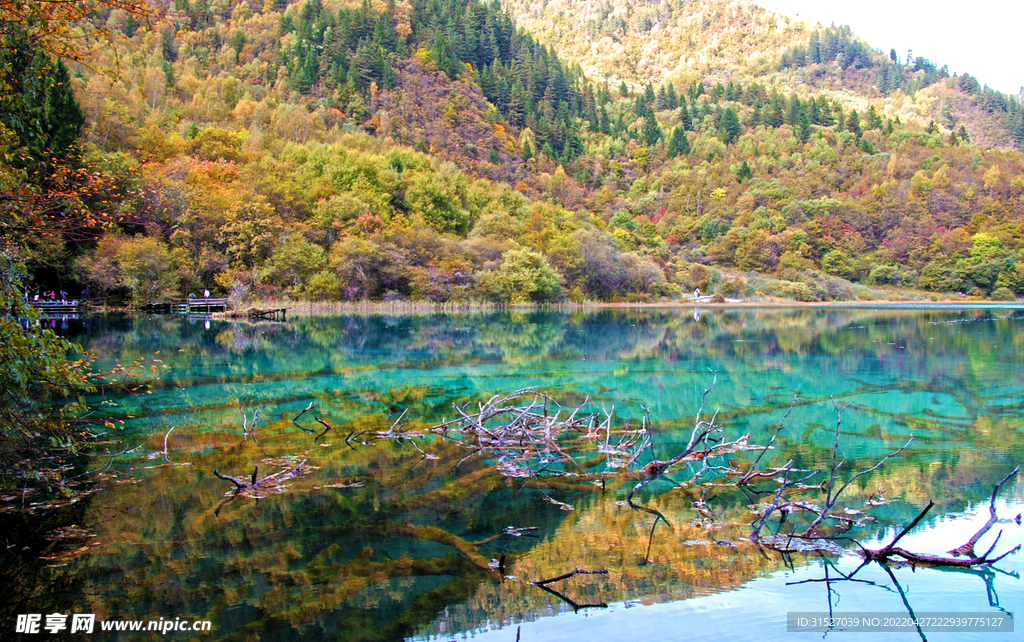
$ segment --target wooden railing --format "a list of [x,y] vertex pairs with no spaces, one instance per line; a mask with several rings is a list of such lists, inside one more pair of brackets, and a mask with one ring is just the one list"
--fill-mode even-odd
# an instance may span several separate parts
[[45,314],[66,314],[79,312],[79,301],[75,300],[39,300],[30,302],[33,306]]

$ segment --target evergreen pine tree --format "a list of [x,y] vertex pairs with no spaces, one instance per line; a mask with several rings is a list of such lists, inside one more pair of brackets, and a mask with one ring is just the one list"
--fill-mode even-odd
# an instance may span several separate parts
[[815,124],[825,127],[832,127],[835,123],[832,110],[827,100],[823,97],[821,97],[818,102],[819,112],[819,120]]
[[741,183],[745,180],[749,180],[753,178],[752,170],[748,164],[747,160],[744,160],[740,167],[735,170],[736,178],[737,182]]
[[721,120],[719,124],[719,138],[726,144],[730,144],[738,138],[742,129],[736,112],[734,108],[730,106],[723,110]]
[[689,131],[693,129],[692,119],[684,97],[680,101],[679,111],[680,117],[680,125],[684,130]]
[[681,125],[674,128],[668,144],[667,155],[670,159],[681,155],[687,155],[690,151],[690,144],[684,127]]
[[854,135],[858,138],[862,136],[862,131],[860,122],[860,118],[856,110],[851,110],[850,114],[846,122],[846,130]]
[[452,50],[448,36],[444,33],[438,33],[430,49],[430,52],[439,69],[445,73],[450,78],[454,79],[456,74],[456,62]]
[[400,51],[400,38],[395,28],[394,22],[388,13],[384,12],[380,16],[375,26],[373,40],[382,47],[385,51],[393,53]]
[[509,123],[515,127],[519,127],[523,125],[526,112],[526,102],[522,85],[516,80],[511,90],[506,113]]
[[808,54],[809,61],[807,62],[816,64],[821,62],[821,44],[819,30],[816,29],[811,33]]
[[796,124],[794,127],[794,132],[801,142],[806,143],[809,139],[812,132],[810,118],[806,112],[802,112],[799,116]]
[[659,87],[654,103],[657,110],[665,110],[668,106],[668,100],[666,91],[664,85]]
[[77,155],[77,142],[80,136],[84,118],[71,90],[70,78],[66,67],[61,60],[54,61],[41,54],[33,54],[27,42],[11,42],[9,38],[0,45],[0,65],[7,68],[11,75],[3,74],[13,85],[14,92],[0,92],[0,131],[12,132],[33,162],[46,163],[51,156],[65,157]]
[[873,104],[869,108],[867,115],[867,129],[881,129],[883,125],[881,118]]
[[808,102],[807,114],[811,124],[821,125],[821,111],[817,100],[811,98]]
[[663,138],[663,133],[657,121],[652,107],[648,104],[643,112],[644,124],[642,138],[649,147],[654,145]]
[[679,97],[672,82],[668,82],[668,87],[666,92],[667,98],[667,109],[677,109],[679,105]]
[[751,110],[748,117],[747,126],[751,128],[755,128],[762,123],[763,118],[762,111],[761,107],[755,105]]
[[803,106],[796,93],[792,94],[787,102],[785,116],[785,122],[795,128],[797,125],[803,113]]
[[781,127],[785,121],[785,100],[779,92],[774,92],[770,100],[768,111],[765,115],[765,123],[773,127]]
[[647,86],[643,88],[643,98],[644,104],[654,104],[655,100],[657,100],[657,97],[654,93],[654,86],[647,82]]

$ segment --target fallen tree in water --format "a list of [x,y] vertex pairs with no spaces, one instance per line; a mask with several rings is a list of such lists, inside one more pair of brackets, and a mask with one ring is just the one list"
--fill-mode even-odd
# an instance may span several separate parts
[[[888,546],[873,552],[856,543],[855,531],[871,520],[870,510],[890,502],[880,495],[855,508],[848,500],[856,481],[867,478],[908,449],[913,440],[852,470],[839,456],[842,415],[850,406],[835,405],[834,437],[818,454],[820,465],[800,469],[792,459],[779,466],[771,462],[776,441],[785,433],[796,399],[762,445],[752,443],[749,435],[728,438],[718,412],[705,412],[706,402],[716,382],[715,377],[703,394],[685,440],[666,447],[664,430],[654,425],[646,407],[638,423],[616,420],[615,410],[582,397],[564,405],[548,393],[529,388],[451,407],[456,417],[431,426],[416,422],[408,409],[390,408],[390,414],[346,426],[319,415],[312,402],[281,420],[304,431],[320,449],[327,434],[351,450],[385,443],[407,451],[410,476],[422,463],[421,483],[394,490],[393,509],[361,526],[376,537],[406,537],[447,547],[490,580],[519,582],[552,593],[575,610],[606,607],[605,601],[569,597],[576,591],[553,587],[579,575],[589,575],[587,560],[565,560],[575,570],[546,579],[515,577],[516,555],[515,545],[483,548],[502,537],[517,538],[537,530],[535,526],[508,527],[491,537],[471,538],[437,526],[402,521],[401,514],[417,515],[438,496],[460,496],[470,488],[479,495],[501,488],[529,490],[551,504],[569,512],[582,493],[613,493],[640,517],[654,516],[654,523],[644,527],[644,551],[636,569],[658,562],[650,553],[662,521],[670,534],[678,531],[654,503],[643,505],[652,490],[670,482],[671,492],[689,496],[697,519],[688,527],[707,532],[682,544],[732,548],[739,555],[753,559],[773,551],[787,559],[790,553],[811,551],[833,557],[850,553],[837,545],[845,541],[860,547],[865,563],[905,563],[960,567],[988,567],[1016,549],[995,557],[993,547],[978,557],[972,548],[995,523],[994,495],[1017,471],[1006,477],[993,491],[991,523],[961,549],[963,559],[941,558],[897,548],[899,540],[925,517],[927,509]],[[258,499],[288,490],[287,482],[315,469],[302,460],[308,451],[286,458],[261,460],[283,469],[261,478],[257,467],[249,477],[236,477],[213,470],[215,476],[234,485],[214,514],[241,496]],[[721,499],[734,506],[737,494],[751,497],[749,520],[723,517],[714,500]],[[351,480],[304,488],[358,489],[373,480]],[[242,411],[243,445],[248,436],[255,438],[255,426],[263,412],[254,412],[251,423]],[[472,471],[435,488],[434,482],[459,469]],[[323,429],[316,432],[298,424],[307,414]],[[724,537],[716,532],[727,525],[733,534]],[[668,457],[655,452],[671,448]]]
[[[661,478],[672,481],[674,488],[699,493],[702,498],[694,503],[694,510],[711,526],[716,522],[702,499],[709,493],[731,492],[744,487],[771,499],[750,506],[754,516],[748,541],[756,546],[785,553],[816,550],[834,554],[840,552],[836,541],[855,542],[866,560],[882,562],[898,561],[935,566],[969,567],[991,564],[1018,550],[1019,546],[996,557],[990,557],[999,539],[981,557],[974,554],[974,545],[996,522],[994,501],[999,488],[1017,473],[1017,468],[993,488],[989,522],[966,544],[950,552],[953,558],[923,554],[896,547],[896,543],[926,515],[932,503],[887,546],[874,552],[866,549],[850,536],[850,530],[872,520],[868,511],[889,501],[880,499],[857,508],[840,504],[844,493],[857,480],[874,472],[911,446],[913,437],[875,463],[843,479],[844,460],[838,459],[843,412],[851,406],[834,404],[836,419],[829,466],[824,471],[796,469],[791,459],[781,466],[760,465],[785,427],[796,398],[765,446],[751,444],[748,435],[727,439],[715,413],[705,419],[705,401],[716,383],[717,375],[703,394],[687,443],[671,457],[660,459],[654,454],[653,427],[647,408],[639,426],[613,426],[614,408],[587,411],[589,397],[577,406],[564,407],[546,393],[530,388],[492,397],[472,408],[452,404],[458,416],[424,431],[456,442],[471,452],[465,457],[488,456],[494,459],[497,472],[507,477],[540,481],[554,489],[553,478],[573,478],[606,486],[609,481],[636,479],[625,497],[625,504],[668,522],[659,512],[633,503],[639,492]],[[760,452],[751,463],[740,462],[727,456],[743,452]],[[412,438],[410,433],[396,432],[393,426],[377,437]],[[545,493],[546,500],[569,511],[574,507]],[[669,480],[669,475],[688,470],[686,481]],[[767,537],[761,533],[771,521],[776,531]],[[791,524],[791,530],[782,532],[785,524]]]

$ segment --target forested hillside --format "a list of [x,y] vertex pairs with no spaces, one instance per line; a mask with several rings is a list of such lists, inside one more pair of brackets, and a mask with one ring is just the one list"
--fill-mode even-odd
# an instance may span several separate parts
[[[1024,156],[1024,114],[1019,99],[991,91],[970,75],[954,77],[927,60],[882,55],[842,28],[812,28],[737,2],[512,4],[512,12],[475,0],[241,2],[176,0],[155,3],[162,19],[149,29],[117,10],[91,14],[87,19],[125,37],[118,49],[99,50],[91,60],[53,68],[48,101],[84,122],[80,140],[51,124],[39,139],[24,131],[11,146],[25,169],[49,164],[35,140],[61,141],[56,152],[79,174],[100,178],[75,210],[109,223],[73,239],[34,241],[30,266],[42,286],[71,281],[97,294],[142,305],[208,289],[240,299],[283,295],[322,300],[391,299],[466,301],[651,300],[700,289],[726,296],[827,300],[877,297],[886,285],[1009,298],[1024,293]],[[29,100],[3,103],[5,131],[15,132],[34,108]],[[10,43],[4,50],[34,61],[30,43]]]
[[571,60],[578,61],[591,77],[635,85],[689,82],[700,79],[720,82],[753,80],[804,93],[824,93],[838,98],[862,111],[871,104],[884,113],[926,126],[932,119],[949,131],[964,123],[976,143],[986,146],[1020,146],[1024,136],[1024,112],[1020,107],[1020,97],[1010,97],[985,87],[970,74],[952,80],[947,65],[905,52],[897,52],[885,43],[864,43],[846,27],[814,25],[769,11],[747,0],[505,0],[515,20]]

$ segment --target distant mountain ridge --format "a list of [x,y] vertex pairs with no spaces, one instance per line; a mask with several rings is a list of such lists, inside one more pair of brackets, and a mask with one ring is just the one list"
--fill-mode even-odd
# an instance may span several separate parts
[[591,79],[618,85],[621,80],[634,87],[671,81],[679,85],[695,80],[748,83],[753,81],[806,95],[826,95],[862,111],[873,105],[881,113],[925,126],[932,120],[948,132],[965,124],[973,142],[984,147],[1020,147],[1024,138],[1024,120],[1019,109],[1012,114],[1013,104],[1020,105],[1023,97],[1005,95],[987,88],[969,74],[951,78],[947,69],[923,57],[899,61],[857,38],[847,27],[823,27],[765,9],[747,0],[501,0],[518,25],[555,48],[564,58],[578,63]]

